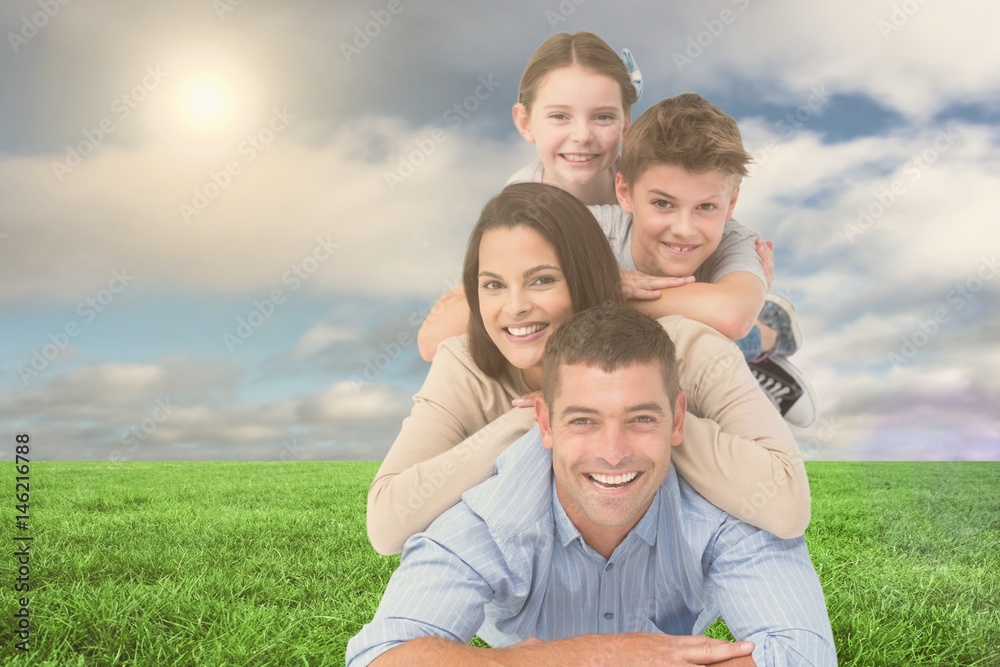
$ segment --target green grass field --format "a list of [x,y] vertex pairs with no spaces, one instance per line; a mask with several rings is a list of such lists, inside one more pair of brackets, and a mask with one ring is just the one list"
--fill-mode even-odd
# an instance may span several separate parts
[[[364,533],[364,497],[377,464],[368,462],[226,463],[37,463],[31,464],[31,640],[26,657],[13,646],[16,571],[13,493],[0,512],[4,538],[0,590],[4,664],[61,667],[115,665],[342,665],[347,641],[373,614],[385,584],[399,560],[375,555]],[[806,537],[826,594],[841,665],[995,666],[1000,658],[1000,463],[812,463],[807,464],[812,486],[813,520]]]

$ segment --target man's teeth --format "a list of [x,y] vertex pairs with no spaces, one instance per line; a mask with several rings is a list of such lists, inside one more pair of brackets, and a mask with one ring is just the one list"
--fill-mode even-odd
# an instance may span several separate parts
[[590,474],[590,477],[595,481],[603,485],[610,486],[618,486],[629,482],[636,478],[639,472],[632,472],[619,475],[603,475],[595,473]]
[[563,156],[566,160],[576,162],[585,162],[593,159],[594,155],[590,154],[563,154]]
[[508,332],[515,336],[525,336],[541,330],[545,328],[546,324],[536,324],[531,326],[521,327],[507,327]]

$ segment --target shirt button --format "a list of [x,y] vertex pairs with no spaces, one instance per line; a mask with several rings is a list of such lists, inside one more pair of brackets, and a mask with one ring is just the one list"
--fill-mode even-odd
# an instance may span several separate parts
[[606,571],[609,571],[613,569],[614,563],[610,562],[606,565]]
[[607,612],[604,614],[604,618],[608,620],[609,620],[613,619],[614,615],[610,612]]

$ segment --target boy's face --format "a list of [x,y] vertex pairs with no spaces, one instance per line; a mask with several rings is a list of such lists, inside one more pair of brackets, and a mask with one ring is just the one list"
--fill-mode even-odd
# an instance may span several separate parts
[[631,246],[632,257],[639,271],[655,276],[690,277],[717,248],[721,240],[724,223],[732,216],[740,189],[732,184],[731,177],[718,171],[694,174],[677,165],[658,164],[647,168],[630,188],[619,173],[616,182],[616,193],[623,210],[633,216],[633,228]]

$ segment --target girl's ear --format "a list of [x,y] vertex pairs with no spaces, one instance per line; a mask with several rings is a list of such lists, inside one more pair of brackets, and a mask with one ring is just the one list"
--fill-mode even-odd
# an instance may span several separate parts
[[515,126],[524,139],[529,142],[534,143],[534,138],[530,128],[530,115],[524,104],[518,103],[513,106],[512,111],[513,121]]

